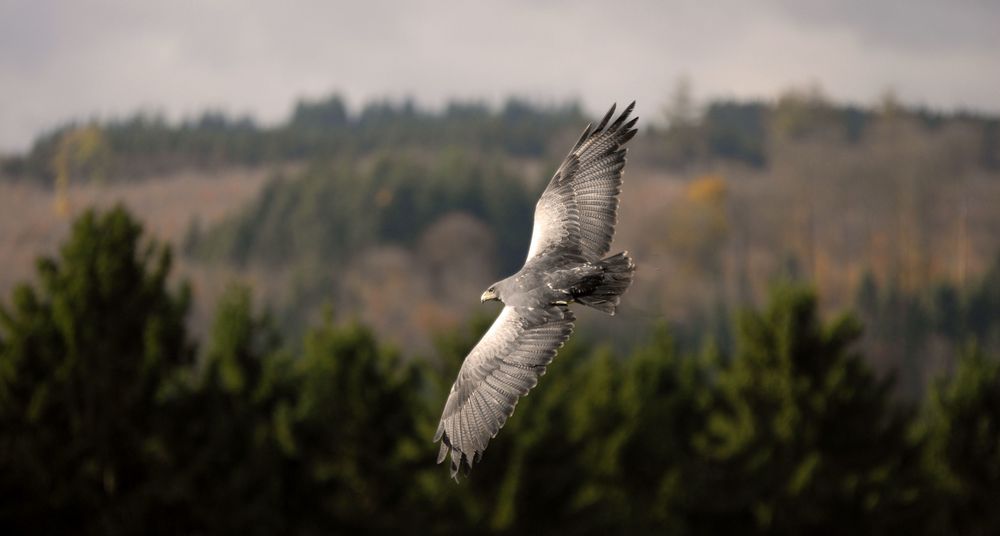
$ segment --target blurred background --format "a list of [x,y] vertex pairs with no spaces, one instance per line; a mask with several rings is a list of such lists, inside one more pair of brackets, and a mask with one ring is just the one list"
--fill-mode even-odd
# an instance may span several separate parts
[[[626,2],[447,3],[7,1],[0,1],[0,526],[3,533],[170,534],[397,532],[444,533],[539,533],[1000,534],[1000,239],[1000,6],[987,2]],[[640,270],[616,317],[580,310],[576,334],[472,471],[456,485],[434,461],[436,422],[460,362],[498,311],[477,301],[482,290],[523,263],[536,198],[586,124],[635,98],[641,129],[630,148],[614,251],[632,251]]]

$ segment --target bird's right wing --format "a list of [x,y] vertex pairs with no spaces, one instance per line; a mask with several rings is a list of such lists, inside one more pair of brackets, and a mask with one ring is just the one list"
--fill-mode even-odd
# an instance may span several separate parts
[[615,110],[613,105],[596,129],[592,131],[589,126],[555,173],[536,205],[531,243],[528,254],[528,259],[552,249],[578,254],[591,261],[600,260],[609,250],[617,222],[618,196],[621,189],[626,150],[623,146],[638,132],[633,128],[638,118],[628,119],[634,107],[634,101],[613,123],[607,125]]
[[451,473],[454,478],[461,467],[468,468],[479,459],[489,442],[512,414],[518,399],[536,385],[538,380],[573,330],[574,316],[567,306],[560,305],[547,308],[505,307],[490,328],[465,359],[446,403],[434,441],[441,441],[438,463],[442,462],[451,449]]

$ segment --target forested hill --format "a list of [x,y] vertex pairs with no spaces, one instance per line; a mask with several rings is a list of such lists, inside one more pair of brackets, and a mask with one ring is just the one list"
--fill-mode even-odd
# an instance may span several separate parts
[[228,261],[243,267],[251,263],[277,268],[308,257],[337,266],[347,265],[357,253],[378,244],[416,246],[425,231],[449,213],[458,212],[473,216],[497,232],[489,246],[494,246],[503,269],[510,270],[522,260],[530,239],[532,211],[538,193],[526,185],[526,180],[498,158],[472,158],[461,151],[435,151],[426,155],[377,153],[368,161],[345,157],[343,161],[315,163],[293,178],[273,180],[250,206],[221,224],[210,229],[192,228],[183,244],[185,251],[203,260]]
[[856,346],[863,326],[850,314],[822,320],[813,293],[798,287],[777,287],[765,308],[745,311],[737,326],[738,350],[721,356],[714,344],[695,354],[680,353],[668,333],[660,331],[626,356],[573,337],[467,478],[455,485],[435,459],[433,436],[440,409],[461,362],[485,325],[461,328],[440,339],[430,359],[406,360],[364,326],[325,318],[309,327],[299,351],[289,351],[247,286],[230,286],[217,306],[209,337],[200,345],[193,344],[184,319],[193,299],[188,287],[169,285],[170,249],[144,236],[141,225],[120,207],[103,213],[85,211],[57,255],[39,260],[37,283],[18,286],[9,306],[0,305],[0,530],[4,534],[285,534],[400,533],[443,534],[757,534],[988,535],[1000,533],[996,504],[1000,501],[1000,362],[969,347],[952,378],[935,382],[920,405],[902,403],[891,396],[891,380],[875,375]]
[[[119,119],[70,122],[38,137],[27,154],[10,156],[0,162],[1,177],[51,184],[61,174],[72,180],[134,180],[180,169],[262,164],[359,154],[410,147],[436,148],[453,146],[514,156],[539,157],[547,154],[558,133],[577,131],[586,120],[578,103],[547,106],[512,98],[498,108],[479,102],[454,101],[440,111],[429,111],[410,102],[375,101],[352,114],[341,97],[334,95],[324,99],[299,101],[285,122],[264,127],[251,117],[235,117],[211,110],[198,117],[173,123],[157,113],[141,112]],[[685,94],[665,109],[669,128],[658,132],[670,139],[669,148],[652,156],[665,164],[683,165],[706,160],[730,160],[760,167],[768,164],[768,146],[778,137],[800,138],[822,136],[859,143],[876,118],[887,113],[903,114],[930,130],[961,124],[980,132],[975,151],[980,164],[990,169],[1000,168],[1000,118],[967,112],[948,113],[903,108],[890,100],[873,109],[831,103],[815,92],[790,92],[775,101],[713,101],[697,111]],[[654,106],[641,110],[646,127],[659,123],[664,113]]]
[[42,137],[29,154],[6,159],[0,187],[0,257],[7,277],[19,265],[24,275],[0,297],[0,534],[230,534],[421,533],[832,534],[1000,534],[1000,173],[996,118],[932,114],[887,102],[867,110],[832,104],[815,94],[793,92],[769,103],[715,103],[697,111],[681,93],[665,109],[670,126],[656,125],[654,104],[640,103],[643,130],[630,144],[614,250],[628,249],[638,262],[637,277],[614,318],[578,307],[575,334],[466,480],[456,486],[435,460],[434,427],[460,364],[498,309],[478,301],[483,288],[523,262],[536,195],[590,117],[575,106],[546,108],[513,101],[498,109],[469,104],[431,113],[407,104],[377,104],[351,115],[338,98],[298,105],[288,122],[271,128],[214,114],[179,124],[146,116],[69,126]]
[[[591,116],[575,104],[541,105],[513,98],[500,106],[454,102],[435,112],[406,102],[373,102],[352,113],[339,96],[297,103],[286,121],[272,127],[214,112],[178,123],[146,113],[123,119],[69,124],[40,137],[28,153],[3,160],[0,185],[9,189],[3,260],[28,259],[25,234],[44,224],[54,228],[86,198],[108,201],[123,190],[149,190],[185,173],[192,181],[161,218],[169,221],[185,272],[192,275],[210,311],[213,291],[226,278],[250,278],[293,341],[330,305],[341,314],[358,316],[383,338],[412,352],[430,351],[435,334],[453,331],[484,310],[476,299],[486,285],[516,269],[524,259],[536,196]],[[1000,347],[1000,320],[991,307],[998,298],[989,290],[1000,265],[1000,119],[982,114],[933,112],[903,106],[889,98],[868,108],[831,102],[816,91],[791,91],[769,101],[715,101],[699,107],[682,90],[662,104],[639,102],[641,133],[631,143],[615,249],[629,249],[639,261],[640,273],[623,311],[626,322],[581,322],[581,331],[625,346],[644,339],[654,318],[668,321],[684,349],[696,349],[710,332],[725,350],[732,346],[731,312],[743,306],[761,304],[774,280],[791,278],[816,287],[826,312],[853,308],[867,320],[866,350],[878,370],[898,372],[902,391],[916,394],[970,342],[990,351]],[[227,170],[252,170],[263,185],[213,217],[199,218],[193,207],[221,204],[206,188]],[[35,197],[54,197],[56,212],[32,221],[14,197],[30,190]]]
[[521,100],[511,99],[497,110],[480,103],[453,102],[440,112],[424,110],[409,102],[396,103],[384,101],[368,103],[358,114],[350,115],[344,102],[338,95],[316,101],[300,101],[286,122],[267,128],[248,117],[234,118],[218,112],[207,112],[198,118],[174,124],[158,114],[138,113],[125,119],[70,123],[39,137],[26,155],[12,157],[3,162],[3,173],[10,177],[50,184],[60,172],[70,175],[70,180],[133,180],[183,168],[201,168],[234,165],[255,165],[362,154],[385,149],[408,147],[434,148],[456,146],[506,154],[537,157],[544,153],[555,134],[566,128],[580,129],[585,120],[579,107],[574,104],[542,108]]

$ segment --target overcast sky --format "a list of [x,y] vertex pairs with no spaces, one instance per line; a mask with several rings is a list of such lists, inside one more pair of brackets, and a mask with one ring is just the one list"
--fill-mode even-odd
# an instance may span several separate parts
[[586,2],[545,0],[439,2],[429,1],[316,0],[273,2],[242,0],[163,1],[0,0],[0,151],[24,150],[36,134],[69,119],[120,116],[140,109],[160,111],[175,119],[211,108],[252,115],[266,123],[284,119],[297,97],[318,97],[337,90],[355,109],[370,98],[410,96],[431,107],[454,97],[497,102],[512,94],[547,102],[579,99],[593,114],[615,101],[638,99],[640,115],[656,116],[679,76],[690,78],[696,97],[774,97],[783,89],[818,83],[832,99],[869,104],[890,88],[905,102],[949,110],[959,107],[1000,113],[1000,2],[984,0],[928,1],[839,0]]

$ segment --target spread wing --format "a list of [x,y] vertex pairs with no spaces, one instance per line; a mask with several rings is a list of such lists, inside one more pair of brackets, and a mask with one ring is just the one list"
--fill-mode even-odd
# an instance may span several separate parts
[[532,238],[528,254],[528,259],[550,250],[556,249],[578,254],[589,260],[599,260],[608,252],[614,234],[626,151],[622,146],[638,132],[633,128],[638,118],[627,120],[634,107],[634,101],[612,124],[607,125],[615,110],[613,105],[596,129],[592,130],[588,127],[556,172],[536,205]]
[[449,395],[434,440],[442,442],[437,463],[442,462],[451,449],[451,473],[454,478],[461,467],[468,468],[480,458],[487,445],[512,414],[519,398],[533,388],[573,329],[574,316],[566,305],[547,308],[505,307],[490,328],[465,359]]

